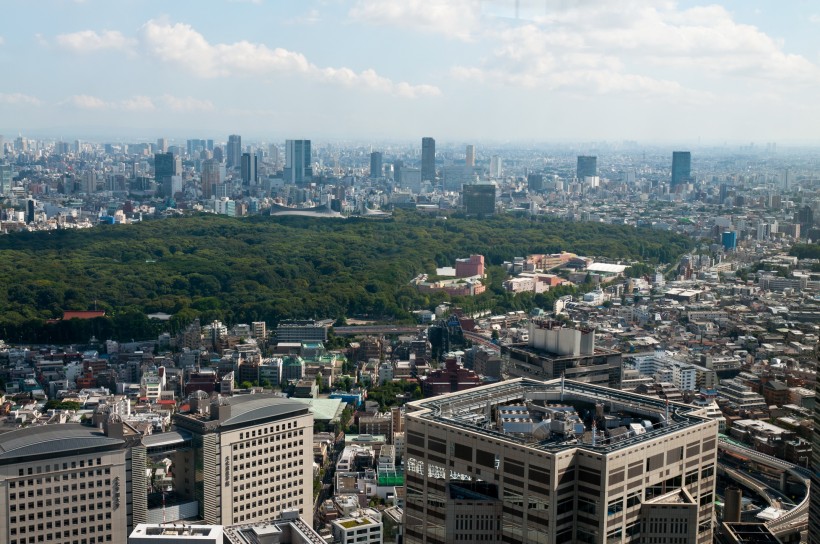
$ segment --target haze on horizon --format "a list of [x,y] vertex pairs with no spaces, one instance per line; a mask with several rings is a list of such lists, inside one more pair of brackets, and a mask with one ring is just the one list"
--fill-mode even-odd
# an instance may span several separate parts
[[820,85],[820,4],[775,0],[725,0],[718,2],[643,0],[600,2],[582,0],[324,0],[293,2],[267,0],[177,1],[48,0],[7,4],[0,36],[0,134],[7,136],[146,138],[226,137],[231,132],[250,138],[413,140],[428,134],[440,140],[485,141],[668,141],[817,143],[820,107],[813,93]]

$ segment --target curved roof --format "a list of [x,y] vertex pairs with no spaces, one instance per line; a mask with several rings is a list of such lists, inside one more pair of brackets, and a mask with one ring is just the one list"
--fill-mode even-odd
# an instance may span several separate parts
[[0,434],[0,461],[46,454],[56,456],[62,452],[77,452],[81,450],[121,445],[125,442],[121,439],[108,437],[96,428],[84,426],[80,424],[56,424],[34,427],[28,427],[6,433]]
[[280,417],[290,413],[304,412],[307,407],[303,404],[286,398],[270,396],[249,395],[228,398],[231,409],[231,416],[227,419],[220,422],[220,426],[230,426],[244,424],[257,420],[275,417]]

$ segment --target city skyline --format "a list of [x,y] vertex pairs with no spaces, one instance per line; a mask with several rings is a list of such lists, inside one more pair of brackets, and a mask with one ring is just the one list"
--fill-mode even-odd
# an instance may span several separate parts
[[616,6],[544,1],[357,2],[284,4],[267,1],[225,1],[203,11],[191,2],[106,4],[91,0],[80,2],[55,0],[47,7],[54,17],[42,18],[26,3],[6,12],[8,25],[0,34],[0,57],[8,68],[0,92],[0,133],[10,136],[153,139],[202,133],[283,139],[304,134],[316,139],[350,138],[412,140],[428,133],[443,141],[571,141],[740,142],[817,143],[812,127],[820,113],[810,94],[820,80],[816,33],[820,10],[808,4],[726,1],[712,5],[696,2],[629,2]]

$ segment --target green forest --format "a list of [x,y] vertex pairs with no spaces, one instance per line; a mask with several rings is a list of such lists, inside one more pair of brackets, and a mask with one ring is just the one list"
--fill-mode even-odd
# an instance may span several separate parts
[[[448,299],[447,295],[423,296],[407,283],[420,272],[432,273],[437,266],[453,265],[455,259],[480,252],[491,266],[531,253],[569,251],[584,255],[669,263],[691,247],[691,239],[670,233],[622,226],[500,216],[486,219],[435,218],[404,211],[385,219],[338,219],[258,216],[243,218],[203,215],[163,219],[128,225],[106,225],[91,229],[12,234],[0,237],[0,338],[10,342],[56,343],[86,341],[92,333],[100,340],[111,338],[122,340],[150,338],[165,329],[174,333],[198,316],[204,321],[218,319],[229,324],[264,320],[271,326],[282,319],[363,316],[379,319],[410,320],[410,310],[429,307]],[[500,273],[491,274],[491,290],[469,304],[503,310],[523,303],[500,291]],[[61,318],[64,310],[96,309],[106,310],[106,318],[45,324],[45,320]],[[157,311],[173,315],[170,321],[158,324],[145,316]]]

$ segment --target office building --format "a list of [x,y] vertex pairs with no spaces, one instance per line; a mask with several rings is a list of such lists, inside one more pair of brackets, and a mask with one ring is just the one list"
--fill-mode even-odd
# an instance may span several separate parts
[[228,169],[240,167],[242,150],[241,141],[241,135],[230,135],[226,147],[226,165]]
[[256,185],[258,181],[257,168],[258,165],[257,156],[249,153],[243,153],[241,157],[241,177],[243,185]]
[[383,152],[372,152],[370,155],[370,179],[377,179],[383,177]]
[[532,192],[536,192],[544,190],[544,178],[543,174],[528,174],[527,179],[528,190]]
[[435,155],[435,140],[431,137],[424,137],[422,140],[421,171],[422,181],[429,181],[434,182],[436,178]]
[[25,221],[28,224],[35,222],[36,200],[29,198],[26,202],[26,206]]
[[462,190],[462,204],[467,215],[491,215],[495,213],[496,195],[496,185],[493,183],[485,183],[483,184],[475,184],[463,185]]
[[598,175],[597,170],[597,156],[578,156],[577,161],[576,176],[578,180],[583,180],[588,177],[595,177]]
[[160,153],[167,153],[168,149],[168,142],[167,138],[158,138],[157,143],[157,152]]
[[312,474],[312,440],[313,418],[308,405],[269,395],[253,395],[209,399],[207,393],[194,392],[189,400],[190,412],[174,415],[173,421],[177,428],[192,435],[192,448],[187,462],[177,464],[180,479],[189,482],[188,492],[199,504],[199,517],[207,524],[235,525],[241,523],[255,523],[280,516],[284,511],[295,510],[311,526],[313,517]]
[[404,522],[406,544],[475,541],[518,543],[631,543],[648,542],[711,543],[715,493],[718,423],[707,418],[701,408],[570,380],[545,380],[516,379],[409,403],[405,419],[406,445],[405,449],[406,487]]
[[[106,431],[78,424],[58,424],[23,428],[0,434],[0,542],[15,544],[38,542],[87,543],[122,542],[132,527],[132,513],[136,506],[132,499],[139,501],[140,484],[144,486],[144,470],[132,470],[131,444],[139,439],[138,433],[131,433],[120,421],[106,425]],[[139,482],[132,482],[132,477],[141,477]]]
[[284,174],[284,181],[287,183],[302,185],[310,183],[313,174],[312,169],[311,144],[311,140],[286,140],[286,152]]
[[216,187],[221,184],[220,165],[216,159],[208,159],[202,162],[201,180],[202,186],[202,195],[203,199],[210,199],[216,193]]
[[728,251],[735,250],[737,243],[737,233],[732,231],[722,232],[721,240],[724,250]]
[[328,339],[328,331],[332,321],[298,320],[284,320],[279,323],[276,329],[276,338],[277,342],[326,342]]
[[619,351],[599,347],[595,345],[595,330],[570,328],[550,319],[534,318],[529,325],[528,342],[526,346],[518,345],[505,347],[504,351],[509,357],[508,373],[513,376],[541,379],[552,379],[564,376],[569,379],[616,388],[620,387],[622,376],[622,357]]
[[13,174],[13,170],[12,165],[8,164],[0,164],[0,194],[5,194],[9,192],[12,186]]
[[691,182],[691,153],[687,151],[673,151],[672,166],[672,172],[670,190],[672,192],[677,192],[681,186]]
[[800,224],[800,232],[803,233],[803,237],[808,237],[810,230],[814,227],[813,209],[808,205],[801,207],[795,215],[795,222]]
[[497,155],[493,155],[490,161],[489,176],[492,178],[500,178],[502,175],[503,167],[503,163],[501,158]]
[[466,154],[465,163],[466,167],[471,168],[475,168],[475,146],[471,144],[466,146]]
[[163,196],[170,197],[174,195],[174,177],[177,177],[176,183],[181,191],[182,159],[169,152],[167,153],[157,153],[154,157],[154,165],[155,179],[157,184],[160,188]]
[[330,521],[331,530],[334,540],[334,544],[382,544],[383,541],[382,526],[381,520],[373,516],[358,512],[355,516],[332,520]]

